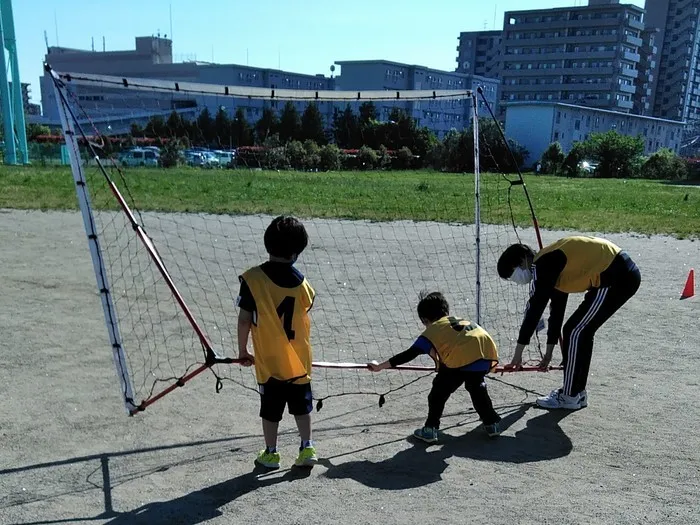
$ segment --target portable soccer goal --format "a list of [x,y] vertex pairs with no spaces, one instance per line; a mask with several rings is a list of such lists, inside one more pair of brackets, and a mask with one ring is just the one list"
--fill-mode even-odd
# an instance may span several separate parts
[[[385,359],[409,346],[422,329],[414,312],[420,291],[442,290],[451,305],[451,313],[479,323],[493,335],[500,350],[501,366],[510,360],[529,291],[499,279],[495,265],[502,250],[513,242],[540,243],[535,216],[521,175],[510,158],[494,155],[497,144],[480,136],[479,108],[492,111],[480,90],[336,91],[242,87],[56,72],[47,67],[52,80],[123,402],[129,414],[137,413],[204,372],[212,372],[218,393],[226,380],[257,392],[253,370],[237,366],[235,301],[242,271],[267,259],[261,236],[272,218],[283,213],[298,216],[308,229],[310,244],[297,263],[318,293],[312,313],[315,400],[353,394],[376,395],[382,404],[387,394],[403,388],[422,388],[435,367],[429,359],[377,374],[367,372],[367,361]],[[404,168],[428,164],[427,156],[455,155],[446,145],[451,141],[466,161],[462,175]],[[453,115],[455,128],[468,124],[466,133],[450,132],[438,141],[417,127],[416,114],[426,121],[441,113]],[[533,346],[522,370],[536,370],[537,346]],[[345,140],[344,148],[325,143],[330,120],[336,142]],[[362,144],[384,142],[375,150]]]

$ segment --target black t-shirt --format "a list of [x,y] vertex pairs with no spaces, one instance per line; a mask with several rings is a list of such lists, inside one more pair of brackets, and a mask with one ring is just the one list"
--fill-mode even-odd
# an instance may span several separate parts
[[[259,266],[275,285],[285,288],[294,288],[298,286],[303,282],[304,278],[303,274],[290,263],[285,263],[268,261]],[[240,278],[240,288],[237,303],[240,308],[249,312],[256,312],[256,304],[249,287],[241,275]]]

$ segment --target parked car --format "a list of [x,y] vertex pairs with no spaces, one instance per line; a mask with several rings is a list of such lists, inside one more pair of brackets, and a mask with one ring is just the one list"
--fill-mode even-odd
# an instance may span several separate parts
[[159,163],[160,154],[157,152],[150,149],[139,148],[135,148],[130,150],[124,151],[118,157],[119,162],[124,166],[140,166],[157,167]]
[[234,151],[229,151],[217,150],[213,153],[218,157],[219,161],[221,167],[231,168],[235,167],[235,163],[236,157]]

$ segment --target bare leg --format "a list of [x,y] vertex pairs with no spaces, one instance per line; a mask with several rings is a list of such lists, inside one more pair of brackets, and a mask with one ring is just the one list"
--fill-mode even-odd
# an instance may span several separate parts
[[295,416],[296,423],[302,443],[306,442],[311,441],[312,435],[311,422],[311,418],[310,414],[305,414],[307,415]]
[[280,423],[270,421],[263,418],[262,421],[263,434],[264,436],[266,446],[270,449],[275,449],[277,445],[278,427]]

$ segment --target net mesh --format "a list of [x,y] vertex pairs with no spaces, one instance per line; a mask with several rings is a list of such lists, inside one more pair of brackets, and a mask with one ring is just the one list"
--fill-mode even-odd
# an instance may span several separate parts
[[[374,359],[381,361],[410,346],[422,329],[415,311],[420,292],[441,290],[447,298],[453,315],[476,320],[475,176],[448,174],[428,169],[451,154],[446,147],[454,133],[431,139],[423,129],[439,111],[449,127],[464,127],[472,94],[451,92],[440,99],[427,93],[425,100],[408,100],[410,92],[368,105],[364,97],[335,91],[336,103],[313,92],[295,92],[296,116],[284,115],[285,101],[260,101],[257,107],[240,93],[221,94],[222,86],[179,86],[175,94],[156,81],[121,82],[63,77],[57,81],[59,97],[82,137],[80,151],[98,240],[119,326],[135,403],[143,403],[205,362],[206,354],[201,340],[115,197],[115,187],[150,240],[197,323],[218,355],[236,357],[238,275],[267,259],[262,240],[265,229],[275,216],[289,213],[302,219],[311,242],[296,264],[318,293],[311,316],[314,362],[362,364]],[[481,302],[479,321],[497,341],[502,364],[510,360],[528,291],[499,279],[496,269],[497,258],[507,245],[523,240],[512,219],[512,199],[523,199],[521,191],[511,191],[516,177],[503,175],[509,164],[495,153],[495,146],[482,136],[480,164],[492,171],[481,175],[481,224],[480,228]],[[429,371],[395,370],[373,374],[364,369],[338,369],[320,366],[312,372],[315,399],[360,393],[381,396],[400,389],[428,389]],[[210,368],[217,377],[257,391],[253,369],[217,364]],[[324,126],[319,130],[305,108],[313,104]],[[157,166],[149,149],[133,149],[134,145],[161,147]],[[474,161],[472,146],[464,144],[464,162]],[[413,364],[430,368],[433,362],[426,356]],[[204,117],[202,107],[218,108]],[[177,112],[189,101],[197,105]]]

